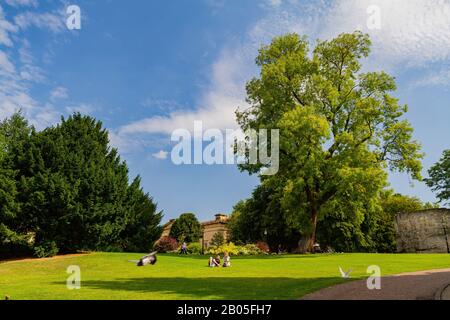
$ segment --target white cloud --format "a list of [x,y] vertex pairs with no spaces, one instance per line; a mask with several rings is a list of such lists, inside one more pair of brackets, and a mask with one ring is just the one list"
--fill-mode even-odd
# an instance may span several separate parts
[[446,69],[442,69],[444,70],[437,70],[439,71],[434,70],[426,75],[424,77],[413,82],[411,86],[412,88],[429,87],[450,87],[450,70]]
[[277,7],[281,5],[282,4],[282,0],[265,0],[264,2],[268,5],[273,7]]
[[13,64],[8,57],[5,52],[1,51],[0,52],[0,74],[5,75],[13,75],[15,72],[15,68]]
[[204,129],[210,128],[231,129],[237,126],[234,112],[240,106],[246,105],[242,88],[247,77],[243,76],[248,68],[241,54],[241,50],[225,51],[222,56],[212,67],[212,76],[213,80],[209,90],[199,99],[199,108],[192,111],[183,111],[183,110],[171,112],[168,116],[157,116],[137,121],[120,128],[119,134],[154,133],[163,133],[170,134],[175,130],[181,128],[192,130],[194,121],[199,120],[203,121],[203,125]]
[[160,150],[159,152],[152,154],[153,157],[160,160],[164,160],[167,159],[168,155],[168,152],[163,150]]
[[254,59],[261,44],[268,41],[274,36],[291,30],[293,26],[289,23],[284,24],[286,13],[277,11],[260,21],[249,29],[241,42],[234,43],[224,48],[219,58],[211,67],[212,80],[208,88],[198,100],[197,109],[188,111],[180,110],[171,112],[166,116],[156,116],[136,121],[121,127],[118,134],[123,136],[133,134],[145,134],[160,133],[170,134],[175,130],[181,128],[192,130],[194,121],[199,120],[203,122],[203,128],[233,129],[237,128],[235,112],[238,108],[244,108],[248,106],[245,100],[245,84],[257,71],[254,63]]
[[96,109],[93,105],[85,103],[80,103],[82,104],[74,105],[66,107],[66,112],[69,113],[74,113],[89,114],[96,110]]
[[49,13],[51,12],[40,13],[27,11],[18,15],[14,17],[14,22],[19,28],[23,30],[33,26],[38,28],[47,29],[55,33],[62,32],[65,28],[64,14],[58,13]]
[[68,98],[68,89],[64,87],[58,86],[52,90],[50,94],[50,98],[51,100],[64,99]]
[[[58,21],[57,15],[52,13],[39,13],[25,12],[15,17],[14,22],[8,21],[4,15],[2,7],[0,5],[0,44],[9,47],[7,52],[0,49],[0,119],[11,116],[15,112],[21,109],[23,113],[35,127],[39,130],[54,124],[58,121],[61,114],[51,103],[41,103],[37,101],[31,96],[30,91],[32,84],[45,82],[45,73],[36,63],[30,49],[30,44],[18,31],[32,26],[47,29],[54,32],[61,30],[62,20]],[[23,5],[31,6],[35,6],[33,1],[9,1],[8,4],[15,6]],[[17,59],[10,59],[14,57]]]
[[31,82],[37,82],[43,80],[42,70],[33,64],[33,59],[28,50],[29,45],[26,41],[22,41],[22,47],[18,50],[20,63],[15,64],[5,52],[0,50],[0,119],[11,116],[15,112],[21,109],[24,114],[36,128],[41,129],[57,120],[54,109],[51,105],[40,105],[36,100],[32,98],[29,92],[29,87]]
[[118,133],[116,129],[109,129],[108,132],[111,146],[119,150],[121,154],[128,154],[139,151],[144,151],[150,148],[163,148],[167,145],[166,141],[159,138],[145,137],[123,135]]
[[38,5],[38,4],[37,0],[5,0],[6,3],[11,6],[15,7],[26,6],[37,7]]
[[0,5],[0,44],[2,44],[9,47],[13,46],[13,43],[10,37],[10,33],[14,33],[17,32],[17,27],[13,24],[10,22],[6,20],[2,7]]
[[[373,44],[373,59],[379,67],[388,66],[396,66],[400,63],[404,67],[422,66],[429,63],[447,60],[450,56],[450,1],[446,0],[345,0],[341,1],[335,1],[333,6],[324,15],[322,21],[324,28],[318,32],[321,38],[330,38],[342,32],[349,32],[359,29],[370,34]],[[368,13],[367,8],[373,5],[379,6],[381,15],[381,30],[367,28]]]
[[53,125],[59,121],[61,116],[61,112],[59,112],[55,109],[53,105],[47,104],[43,106],[36,106],[32,111],[29,116],[30,122],[33,125],[39,130],[41,130],[49,126]]
[[[421,68],[437,62],[450,60],[450,0],[343,0],[339,1],[323,0],[308,2],[289,0],[266,0],[267,15],[248,29],[241,38],[241,42],[235,42],[226,44],[219,58],[211,67],[211,83],[197,101],[197,108],[193,110],[172,110],[165,116],[160,115],[136,121],[123,126],[116,131],[116,140],[129,141],[131,135],[164,133],[169,134],[174,130],[180,128],[192,129],[194,120],[202,120],[205,128],[236,128],[235,112],[238,107],[246,107],[245,96],[245,84],[257,71],[254,65],[254,59],[261,44],[267,44],[273,36],[291,32],[308,35],[312,42],[317,38],[329,39],[343,32],[352,32],[357,29],[370,34],[373,44],[373,53],[367,62],[369,68],[394,70],[399,73],[409,68]],[[373,5],[379,6],[381,14],[381,30],[369,30],[367,26],[369,15],[366,9]],[[428,79],[428,83],[437,85],[450,79],[443,71],[441,76]],[[225,2],[210,0],[209,4],[214,7],[221,6]]]
[[22,42],[22,46],[18,49],[19,55],[19,59],[22,65],[20,67],[20,77],[24,80],[37,83],[41,83],[45,81],[45,77],[43,69],[39,67],[35,64],[34,59],[30,51],[30,44],[25,38]]

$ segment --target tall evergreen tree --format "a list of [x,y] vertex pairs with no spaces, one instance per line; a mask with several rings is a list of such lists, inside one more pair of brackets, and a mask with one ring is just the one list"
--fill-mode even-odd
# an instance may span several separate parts
[[425,179],[427,184],[437,195],[438,200],[445,204],[450,206],[450,149],[444,151],[441,159],[428,170],[429,178]]
[[57,125],[38,132],[28,126],[20,115],[15,116],[7,123],[19,130],[12,130],[11,155],[7,157],[8,163],[14,173],[17,195],[16,199],[20,206],[20,222],[16,221],[16,229],[35,234],[35,252],[41,255],[52,255],[59,251],[68,252],[80,250],[149,250],[161,232],[159,225],[162,216],[162,212],[156,212],[156,206],[148,195],[143,192],[138,177],[129,185],[128,170],[126,163],[121,160],[116,149],[109,147],[108,132],[102,128],[102,124],[91,117],[74,114]]
[[24,253],[28,253],[28,244],[27,229],[23,227],[24,223],[20,216],[20,207],[17,198],[18,195],[16,183],[18,177],[15,168],[17,161],[17,155],[23,151],[23,145],[29,136],[31,129],[20,113],[16,113],[11,117],[0,122],[0,256],[17,255]]

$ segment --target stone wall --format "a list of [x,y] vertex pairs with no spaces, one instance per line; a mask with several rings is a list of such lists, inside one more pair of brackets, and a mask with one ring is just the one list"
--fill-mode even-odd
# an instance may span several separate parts
[[432,209],[411,213],[402,213],[397,215],[395,219],[395,227],[397,235],[397,252],[418,253],[422,252],[427,253],[450,253],[450,210],[446,209]]

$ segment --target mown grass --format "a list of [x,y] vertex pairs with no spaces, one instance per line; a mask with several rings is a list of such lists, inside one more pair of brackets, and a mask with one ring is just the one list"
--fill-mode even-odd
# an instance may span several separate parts
[[[365,273],[369,265],[380,265],[383,275],[443,268],[450,268],[450,254],[344,254],[322,255],[294,255],[251,257],[232,257],[232,268],[207,268],[207,257],[164,255],[158,255],[158,262],[155,266],[137,267],[127,260],[140,258],[141,254],[110,253],[94,253],[90,255],[59,257],[48,259],[0,262],[0,299],[7,295],[12,299],[296,299],[306,294],[328,286],[348,281],[340,278],[339,265],[345,270],[353,269],[351,275],[353,279],[369,276]],[[66,281],[69,275],[66,271],[69,265],[78,265],[81,270],[81,290],[67,290]]]

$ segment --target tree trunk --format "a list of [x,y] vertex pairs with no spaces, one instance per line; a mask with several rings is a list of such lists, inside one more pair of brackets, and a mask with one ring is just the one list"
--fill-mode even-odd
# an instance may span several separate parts
[[310,234],[302,236],[298,243],[298,247],[297,251],[300,253],[312,253],[313,251],[314,244],[316,243],[316,236],[317,222],[318,210],[315,208],[313,208],[311,214],[311,219],[312,231]]

